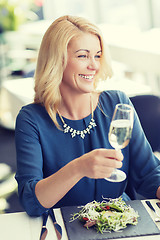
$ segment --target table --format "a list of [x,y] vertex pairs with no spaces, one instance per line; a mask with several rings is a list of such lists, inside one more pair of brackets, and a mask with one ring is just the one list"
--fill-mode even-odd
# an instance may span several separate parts
[[[15,128],[15,125],[16,117],[18,113],[22,106],[30,103],[33,102],[34,94],[34,83],[33,78],[19,78],[21,79],[16,79],[4,81],[2,85],[1,97],[0,102],[0,107],[1,125],[3,125],[8,128],[13,129]],[[125,78],[121,78],[120,80],[113,78],[108,80],[104,81],[99,84],[98,89],[102,91],[105,90],[116,89],[124,91],[129,97],[134,95],[143,94],[151,94],[151,89],[149,86],[135,82]]]
[[17,115],[22,106],[30,103],[33,102],[34,94],[34,85],[33,78],[25,78],[21,79],[13,79],[2,82],[2,86],[0,98],[0,124],[9,129],[14,129],[15,127],[15,123]]
[[[132,71],[143,73],[145,75],[147,84],[151,86],[153,92],[159,95],[160,88],[159,87],[159,83],[160,69],[159,65],[160,61],[160,28],[153,28],[147,31],[141,31],[138,27],[124,26],[103,23],[98,25],[102,32],[105,40],[108,46],[113,60],[123,63],[130,67]],[[52,22],[51,20],[43,20],[33,23],[24,24],[19,30],[19,34],[24,37],[24,45],[28,48],[35,49],[39,49],[40,44],[43,36],[45,32]]]
[[[111,51],[111,55],[113,59],[122,62],[127,63],[132,66],[142,71],[150,71],[160,75],[159,61],[160,63],[160,28],[153,28],[147,31],[142,31],[137,27],[125,26],[121,26],[112,24],[108,24],[104,23],[97,26],[101,29],[104,39],[107,43]],[[27,48],[35,49],[39,49],[40,44],[43,36],[46,31],[53,21],[50,20],[42,20],[22,25],[17,33],[23,36],[23,40],[24,44]]]
[[106,41],[110,51],[112,59],[119,62],[123,63],[130,67],[132,71],[139,72],[145,74],[147,84],[151,86],[153,92],[159,95],[160,88],[159,87],[159,83],[160,69],[159,65],[160,61],[160,28],[153,28],[147,31],[141,31],[137,28],[126,26],[121,26],[105,24],[98,25],[99,26],[103,34],[105,41]]
[[[41,217],[33,218],[29,217],[26,213],[22,212],[20,213],[15,213],[1,214],[0,217],[0,235],[1,239],[6,240],[10,240],[14,239],[19,240],[39,240],[40,233],[42,224],[42,219]],[[57,222],[61,225],[62,229],[62,240],[68,240],[61,213],[60,209],[54,209],[55,214]],[[49,218],[47,223],[48,235],[47,234],[46,240],[51,240],[55,239],[56,240],[56,236],[54,228],[51,219]],[[123,238],[123,240],[133,240],[131,239],[138,240],[157,240],[157,235],[153,235],[149,236],[146,236],[130,238]],[[144,202],[144,200],[142,200],[142,202],[153,219],[154,219],[154,214]],[[160,214],[160,210],[156,205],[157,199],[152,199],[151,201],[153,205],[159,212]],[[156,223],[159,229],[160,229],[160,222],[159,222],[157,223]],[[120,238],[116,240],[121,240]]]

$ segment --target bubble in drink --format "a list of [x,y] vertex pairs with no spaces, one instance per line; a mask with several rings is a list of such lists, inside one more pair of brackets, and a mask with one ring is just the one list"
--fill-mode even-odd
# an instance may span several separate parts
[[119,120],[114,120],[111,122],[109,134],[109,141],[112,147],[116,149],[120,149],[125,148],[128,144],[131,138],[132,130],[132,125],[130,121],[129,120],[121,119]]

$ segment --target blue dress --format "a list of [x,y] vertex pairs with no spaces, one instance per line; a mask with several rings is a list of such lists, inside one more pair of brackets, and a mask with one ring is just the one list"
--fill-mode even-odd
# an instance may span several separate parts
[[[20,111],[17,117],[15,135],[16,139],[17,161],[17,168],[16,179],[18,183],[19,198],[24,208],[29,215],[36,216],[42,215],[46,209],[39,202],[35,194],[35,186],[38,181],[49,176],[54,173],[74,159],[94,149],[101,148],[112,148],[108,140],[108,132],[114,109],[117,103],[123,103],[132,104],[125,94],[119,91],[107,91],[101,93],[99,99],[99,103],[94,112],[94,118],[97,126],[90,131],[90,134],[86,134],[84,140],[79,136],[72,138],[70,134],[57,129],[55,125],[42,105],[33,103],[23,107]],[[122,150],[124,157],[122,169],[127,175],[127,179],[123,182],[117,183],[110,182],[103,179],[92,179],[85,177],[80,180],[54,207],[59,207],[73,205],[81,205],[94,200],[102,201],[102,196],[114,198],[118,197],[124,193],[128,182],[130,182],[136,191],[148,198],[156,198],[156,191],[160,184],[160,162],[153,154],[150,146],[144,134],[136,113],[135,112],[133,131],[131,140],[128,146]],[[91,119],[91,114],[83,119],[79,120],[71,120],[64,118],[65,122],[74,129],[83,130],[87,127]],[[62,122],[57,114],[58,123],[62,126]]]

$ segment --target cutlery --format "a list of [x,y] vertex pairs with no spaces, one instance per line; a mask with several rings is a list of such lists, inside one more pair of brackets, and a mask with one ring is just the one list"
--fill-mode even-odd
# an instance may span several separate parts
[[150,201],[146,200],[148,201],[145,201],[146,203],[150,208],[151,209],[154,211],[157,216],[155,219],[155,222],[160,222],[160,216],[157,212],[152,205]]
[[62,236],[62,230],[61,226],[57,223],[54,215],[53,209],[49,209],[49,214],[52,220],[54,227],[57,237],[58,240],[61,240]]
[[46,225],[48,217],[48,211],[44,213],[43,216],[43,223],[41,232],[40,236],[40,240],[45,240],[45,239],[47,235],[48,231],[46,227]]

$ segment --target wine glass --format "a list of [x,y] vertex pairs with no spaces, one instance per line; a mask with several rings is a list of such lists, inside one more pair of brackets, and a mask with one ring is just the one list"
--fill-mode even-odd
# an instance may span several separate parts
[[[110,126],[109,133],[108,135],[111,146],[117,150],[123,149],[124,148],[128,145],[131,138],[133,126],[133,115],[134,115],[133,111],[133,107],[127,104],[116,104],[114,112]],[[109,178],[104,178],[107,180],[113,182],[120,182],[125,180],[126,179],[126,175],[123,171],[116,169],[114,169],[114,170]]]

